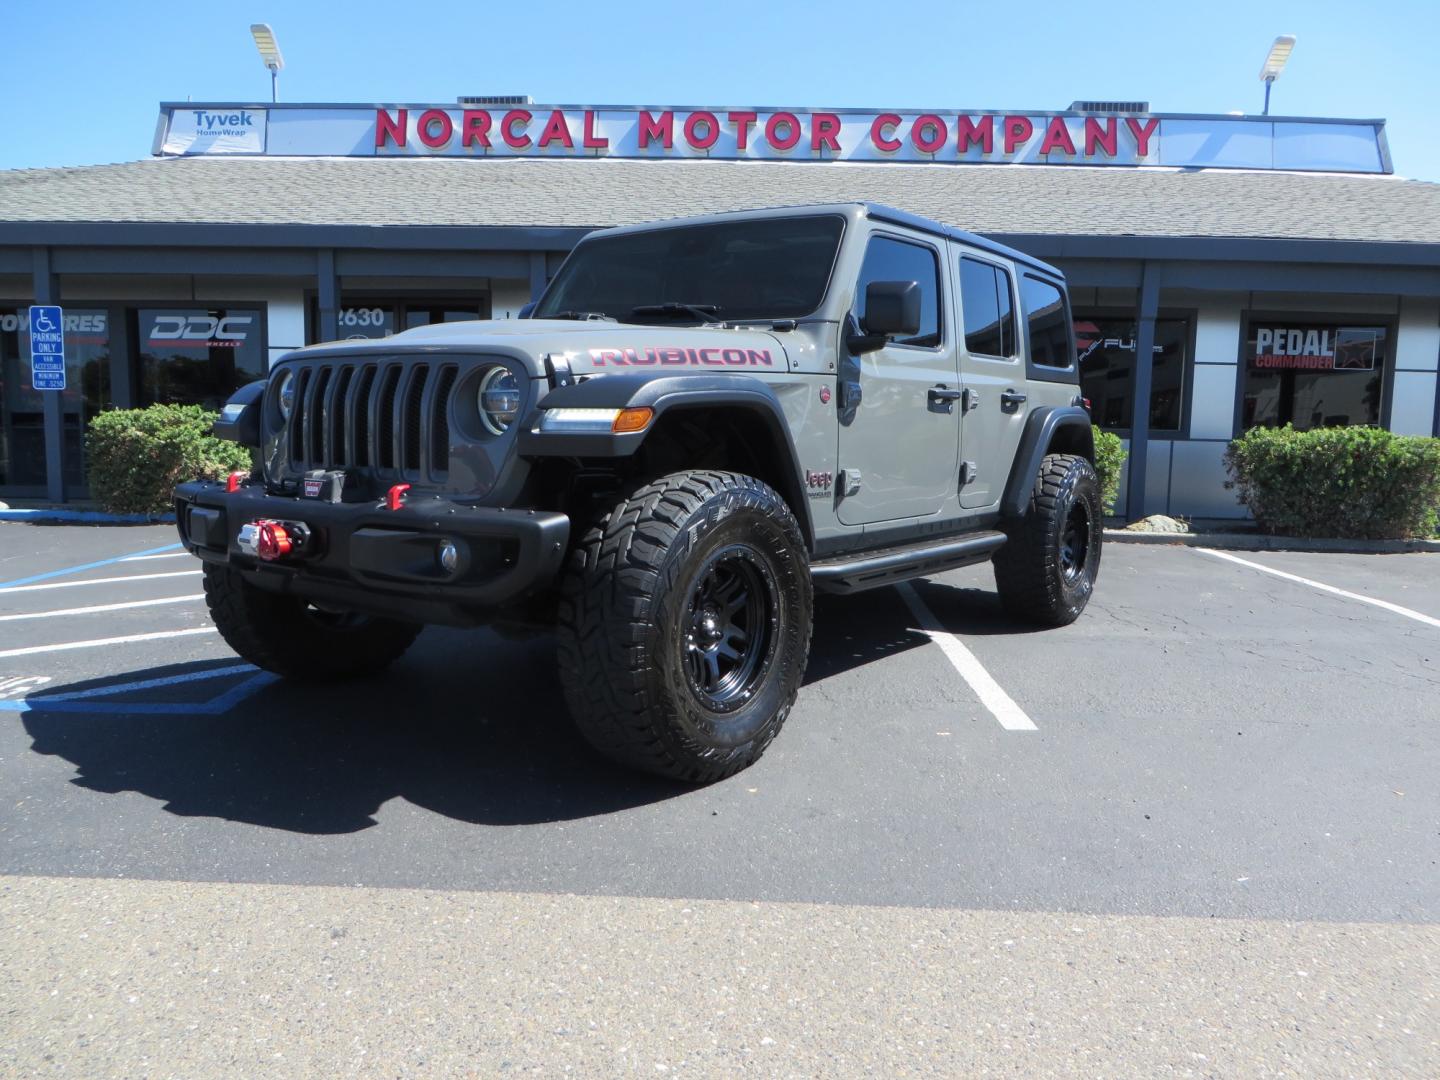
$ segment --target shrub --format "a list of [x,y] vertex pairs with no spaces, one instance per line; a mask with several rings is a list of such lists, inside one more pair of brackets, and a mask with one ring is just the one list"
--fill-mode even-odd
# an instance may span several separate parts
[[1397,435],[1373,427],[1344,427],[1297,431],[1288,425],[1282,429],[1254,428],[1230,443],[1224,459],[1232,478],[1226,486],[1238,489],[1240,502],[1249,507],[1263,531],[1303,536],[1355,538],[1424,538],[1434,534],[1440,497],[1440,439]]
[[109,411],[94,417],[86,439],[90,493],[108,511],[115,513],[163,513],[173,508],[173,490],[178,483],[199,478],[216,479],[234,470],[250,469],[251,457],[249,449],[209,434],[216,415],[198,406],[154,405],[144,409]]
[[1119,491],[1121,472],[1127,453],[1119,436],[1101,430],[1097,427],[1093,429],[1095,452],[1095,466],[1100,482],[1103,508],[1106,514],[1113,514]]

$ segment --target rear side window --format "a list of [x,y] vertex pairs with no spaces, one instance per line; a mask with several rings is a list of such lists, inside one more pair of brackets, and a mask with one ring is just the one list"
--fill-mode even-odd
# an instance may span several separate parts
[[877,235],[869,241],[858,284],[856,302],[858,322],[864,323],[865,292],[870,283],[885,281],[917,281],[921,291],[921,319],[919,333],[912,338],[896,339],[893,344],[935,348],[942,342],[938,299],[940,291],[938,258],[933,248]]
[[1022,278],[1021,295],[1028,325],[1029,362],[1041,366],[1059,368],[1070,368],[1074,353],[1070,343],[1070,323],[1063,294],[1054,283],[1027,274]]
[[966,347],[970,354],[1009,358],[1017,351],[1010,273],[994,265],[967,257],[961,257],[961,291]]

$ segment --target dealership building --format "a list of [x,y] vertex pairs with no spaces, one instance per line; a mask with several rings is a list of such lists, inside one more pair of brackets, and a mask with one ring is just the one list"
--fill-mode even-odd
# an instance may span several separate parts
[[[375,338],[436,321],[512,317],[543,288],[571,247],[592,228],[750,207],[859,201],[887,204],[988,236],[1060,266],[1069,277],[1084,389],[1097,424],[1126,438],[1132,451],[1121,511],[1241,518],[1221,460],[1228,441],[1252,425],[1378,425],[1403,434],[1440,434],[1440,186],[1393,176],[1382,120],[1152,114],[1143,103],[1078,103],[1058,112],[538,106],[524,100],[464,99],[452,106],[162,104],[151,158],[122,164],[0,172],[0,498],[81,499],[87,495],[82,431],[98,411],[164,401],[217,405],[291,348],[336,338]],[[63,306],[66,388],[39,391],[32,382],[28,305]]]

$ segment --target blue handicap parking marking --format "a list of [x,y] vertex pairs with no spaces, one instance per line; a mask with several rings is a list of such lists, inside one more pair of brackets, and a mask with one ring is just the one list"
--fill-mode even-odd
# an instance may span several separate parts
[[[165,715],[210,716],[221,715],[278,679],[273,673],[260,671],[251,664],[232,664],[178,675],[138,680],[91,688],[81,691],[53,693],[36,692],[32,695],[10,699],[0,698],[0,711],[23,713],[59,713],[97,715]],[[178,701],[134,700],[115,701],[114,697],[212,680],[227,677],[236,681],[220,693],[207,699]],[[18,682],[44,682],[46,677],[32,677]],[[30,688],[38,691],[38,683]]]
[[54,578],[78,573],[111,565],[128,559],[174,551],[181,548],[181,544],[177,542],[155,548],[132,552],[93,562],[59,569],[4,582],[0,582],[0,590],[26,585]]

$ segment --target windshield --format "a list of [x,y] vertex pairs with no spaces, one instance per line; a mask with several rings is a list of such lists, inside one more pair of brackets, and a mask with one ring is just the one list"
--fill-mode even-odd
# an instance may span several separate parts
[[566,263],[531,317],[536,318],[602,315],[629,322],[678,321],[699,322],[795,319],[812,313],[823,300],[845,222],[840,216],[826,216],[753,219],[673,228],[599,238],[582,243]]

